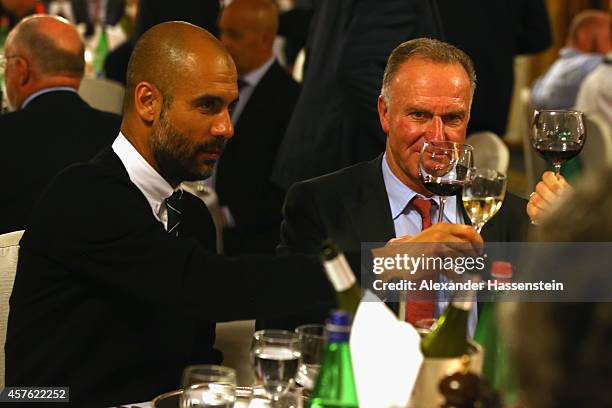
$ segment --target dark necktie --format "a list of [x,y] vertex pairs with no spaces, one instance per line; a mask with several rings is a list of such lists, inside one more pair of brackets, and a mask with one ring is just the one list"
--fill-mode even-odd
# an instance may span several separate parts
[[[434,302],[433,300],[436,292],[424,290],[415,290],[410,292],[415,299],[427,299],[425,300],[412,300],[408,299],[406,303],[406,321],[414,325],[421,319],[434,319]],[[432,200],[415,197],[411,200],[411,204],[421,216],[422,220],[422,231],[432,226],[431,215]],[[415,281],[417,288],[420,286],[422,279],[420,279]]]
[[181,201],[183,193],[183,189],[179,189],[173,193],[170,197],[166,199],[167,217],[167,232],[171,235],[177,237],[179,232],[178,228],[181,222]]

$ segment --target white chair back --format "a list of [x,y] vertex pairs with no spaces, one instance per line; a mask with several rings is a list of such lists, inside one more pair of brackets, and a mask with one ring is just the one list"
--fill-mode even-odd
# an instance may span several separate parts
[[603,169],[612,165],[612,133],[610,128],[604,120],[595,115],[585,114],[584,119],[586,131],[586,140],[582,151],[579,157],[583,168],[586,172],[597,171]]
[[467,139],[467,143],[474,147],[474,165],[477,167],[492,168],[503,174],[507,174],[510,158],[510,153],[508,148],[498,135],[489,131],[483,131],[470,134]]
[[524,194],[528,195],[535,190],[535,186],[540,179],[543,173],[547,168],[547,164],[545,160],[540,157],[532,146],[530,137],[532,116],[533,117],[534,108],[531,102],[531,90],[528,88],[523,88],[520,93],[520,107],[521,105],[525,125],[522,134],[525,167],[525,171],[527,178],[527,190]]
[[181,188],[198,197],[205,203],[213,219],[216,231],[217,254],[223,254],[223,232],[222,221],[223,217],[221,208],[219,204],[218,196],[213,188],[210,187],[206,184],[200,181],[196,181],[192,182],[184,182],[181,184]]
[[82,81],[78,92],[81,97],[92,107],[100,110],[118,114],[122,113],[124,95],[125,93],[124,87],[119,83],[111,80],[100,78],[94,78],[84,77]]
[[17,231],[0,235],[0,389],[4,388],[5,362],[4,346],[6,341],[6,335],[9,306],[9,299],[12,291],[17,264],[19,248],[19,243],[24,231]]

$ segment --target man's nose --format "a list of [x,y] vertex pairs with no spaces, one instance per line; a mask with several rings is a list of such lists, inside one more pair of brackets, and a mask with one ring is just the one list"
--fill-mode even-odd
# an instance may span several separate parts
[[445,140],[444,129],[444,125],[442,119],[438,116],[434,116],[430,122],[428,126],[426,139],[429,141]]
[[211,134],[214,136],[222,137],[228,139],[232,137],[234,133],[234,131],[229,110],[225,110],[218,114],[216,119],[212,125]]

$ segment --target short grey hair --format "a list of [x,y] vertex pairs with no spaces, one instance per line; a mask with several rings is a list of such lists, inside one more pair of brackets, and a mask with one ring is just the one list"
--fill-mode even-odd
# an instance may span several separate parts
[[41,73],[53,75],[60,74],[77,77],[83,77],[85,69],[84,46],[82,43],[76,53],[59,47],[55,41],[40,29],[38,21],[33,20],[26,24],[19,26],[14,34],[14,44],[19,48],[26,51],[28,58],[34,66],[38,68]]
[[415,58],[423,59],[442,64],[461,64],[469,77],[471,85],[472,96],[476,86],[476,75],[473,63],[469,56],[465,52],[450,44],[438,40],[427,38],[417,38],[405,42],[396,47],[391,53],[388,59],[384,73],[381,94],[385,102],[389,102],[391,83],[399,67],[410,59]]

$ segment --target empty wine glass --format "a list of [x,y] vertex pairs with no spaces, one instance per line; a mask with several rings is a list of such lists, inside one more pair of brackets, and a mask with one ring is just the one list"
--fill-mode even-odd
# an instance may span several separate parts
[[532,146],[542,158],[553,163],[555,170],[555,174],[559,176],[562,163],[576,156],[582,149],[585,143],[586,135],[582,112],[571,110],[535,110],[532,121],[530,134]]
[[440,197],[440,205],[437,222],[439,223],[443,221],[444,208],[446,201],[446,197],[455,195],[460,192],[467,176],[468,169],[472,166],[473,158],[473,149],[471,145],[447,141],[430,141],[424,143],[420,156],[419,165],[420,177],[426,189]]
[[468,172],[468,176],[462,191],[462,199],[464,207],[474,227],[479,233],[486,222],[492,218],[501,207],[504,199],[506,188],[506,176],[493,169],[485,168],[471,168]]
[[312,390],[318,376],[325,347],[325,327],[321,324],[308,324],[297,327],[295,330],[299,337],[301,346],[301,355],[297,374],[296,378],[296,382],[306,390]]
[[281,395],[288,390],[297,373],[299,359],[301,355],[299,337],[297,333],[283,330],[262,330],[254,333],[251,353],[256,377],[263,387],[271,397],[273,401],[277,401]]
[[195,365],[193,366],[188,366],[183,372],[181,384],[183,391],[180,398],[180,408],[192,408],[233,407],[236,397],[236,371],[228,367],[213,365]]

